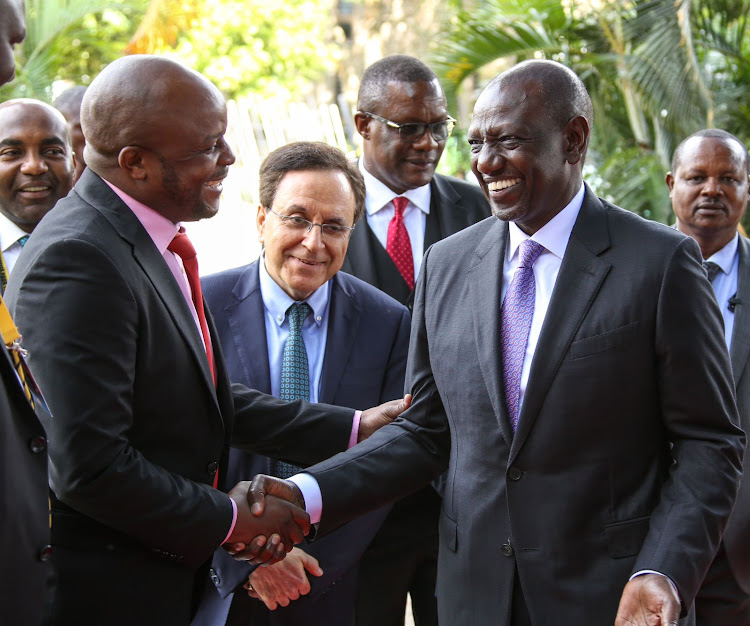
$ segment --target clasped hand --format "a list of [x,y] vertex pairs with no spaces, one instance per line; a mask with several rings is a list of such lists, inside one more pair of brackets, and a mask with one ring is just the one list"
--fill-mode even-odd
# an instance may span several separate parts
[[304,507],[296,506],[285,500],[270,494],[265,500],[263,510],[251,511],[250,504],[252,498],[250,494],[251,482],[242,480],[228,494],[237,505],[237,518],[234,528],[223,547],[240,559],[250,561],[254,564],[271,564],[282,560],[296,543],[302,542],[310,529],[309,515],[305,512]]

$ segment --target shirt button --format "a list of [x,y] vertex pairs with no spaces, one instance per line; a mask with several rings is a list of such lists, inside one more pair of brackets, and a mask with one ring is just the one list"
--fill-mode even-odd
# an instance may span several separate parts
[[513,554],[513,549],[511,545],[509,544],[503,544],[501,547],[501,551],[503,555],[507,557],[511,557]]
[[40,551],[39,556],[39,560],[43,562],[47,561],[51,558],[52,554],[52,547],[49,545],[45,545]]
[[322,316],[317,316],[316,319],[319,322],[323,321],[322,320]]
[[41,453],[45,451],[47,446],[45,437],[41,436],[32,438],[29,443],[29,447],[33,453],[37,454]]
[[213,582],[215,586],[219,586],[220,582],[220,579],[214,568],[210,568],[210,578],[212,582]]
[[279,323],[283,322],[284,318],[284,315],[280,314],[278,315],[277,316],[277,320]]

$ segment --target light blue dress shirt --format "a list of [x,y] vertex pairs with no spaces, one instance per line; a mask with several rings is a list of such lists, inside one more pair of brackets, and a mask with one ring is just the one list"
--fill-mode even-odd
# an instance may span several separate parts
[[[262,257],[259,264],[259,278],[261,294],[264,306],[266,336],[270,373],[272,395],[279,397],[284,348],[289,332],[289,322],[286,315],[287,309],[296,302],[271,278],[265,267],[265,258]],[[302,324],[302,335],[308,356],[310,391],[310,402],[319,402],[321,377],[327,339],[330,293],[330,280],[319,287],[306,301],[313,311]]]
[[729,299],[737,293],[739,257],[739,233],[730,242],[705,261],[715,263],[720,269],[713,281],[712,285],[723,317],[726,345],[731,348],[731,341],[733,330],[735,314],[730,308]]

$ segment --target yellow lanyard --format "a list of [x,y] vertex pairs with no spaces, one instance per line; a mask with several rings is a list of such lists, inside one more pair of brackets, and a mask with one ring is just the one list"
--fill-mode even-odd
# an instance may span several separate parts
[[0,297],[0,331],[3,341],[9,352],[23,389],[25,396],[33,408],[35,408],[35,404],[26,376],[26,367],[24,361],[27,352],[21,347],[21,336],[2,297]]

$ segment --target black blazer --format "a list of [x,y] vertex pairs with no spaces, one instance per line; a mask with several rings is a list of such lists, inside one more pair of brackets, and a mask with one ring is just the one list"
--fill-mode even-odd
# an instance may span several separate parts
[[[431,182],[431,199],[430,212],[426,219],[424,250],[438,241],[484,219],[490,215],[490,208],[480,188],[476,185],[451,177],[436,174]],[[353,275],[378,288],[397,300],[411,307],[413,294],[393,262],[370,228],[364,215],[353,232],[342,270]]]
[[[352,411],[284,402],[240,386],[231,387],[218,340],[214,341],[217,383],[214,388],[200,335],[180,289],[163,258],[136,217],[95,173],[87,168],[72,192],[43,219],[18,260],[5,295],[30,353],[29,360],[55,418],[43,421],[49,437],[53,562],[56,571],[55,624],[188,624],[198,572],[225,538],[231,524],[232,506],[226,494],[211,487],[216,469],[225,477],[230,440],[239,447],[276,455],[282,449],[299,464],[308,463],[345,448],[351,429]],[[218,337],[209,314],[209,332]]]
[[[6,574],[0,589],[0,624],[18,624],[37,626],[42,624],[44,606],[49,600],[51,565],[49,561],[49,527],[46,436],[39,420],[24,395],[6,349],[0,344],[0,376],[2,380],[0,387],[0,464],[4,486],[0,495],[3,513],[0,517],[0,549]],[[44,408],[37,402],[40,411]]]
[[[409,313],[405,307],[373,287],[340,271],[332,278],[327,339],[321,379],[320,400],[334,404],[364,408],[402,397],[409,337]],[[204,296],[213,313],[231,379],[263,392],[271,393],[263,302],[260,289],[257,261],[249,265],[206,277],[202,280]],[[347,621],[346,610],[351,610],[353,602],[341,603],[341,615],[322,614],[315,603],[319,595],[325,593],[354,567],[387,514],[387,507],[354,521],[319,541],[303,546],[304,550],[318,559],[324,573],[321,578],[310,576],[311,590],[309,594],[273,612],[283,619],[287,613],[305,617],[305,624],[325,626]],[[224,598],[247,580],[253,566],[235,561],[220,549],[214,557],[212,580]],[[270,473],[270,458],[233,449],[230,454],[229,477],[232,481],[246,480],[258,473]],[[208,612],[201,608],[204,620]],[[218,595],[212,602],[218,604]],[[216,623],[211,620],[199,623]]]
[[568,244],[535,352],[517,431],[512,434],[504,402],[498,317],[508,225],[493,217],[433,246],[427,253],[417,286],[406,382],[415,400],[401,418],[355,448],[308,470],[319,480],[324,504],[320,532],[421,484],[448,468],[440,526],[440,551],[437,592],[440,621],[445,624],[508,624],[513,586],[516,575],[533,623],[566,626],[614,623],[620,596],[631,574],[641,570],[661,571],[675,582],[688,609],[715,552],[735,498],[745,438],[737,424],[732,375],[719,312],[695,242],[672,229],[648,221],[596,198],[588,188]]

